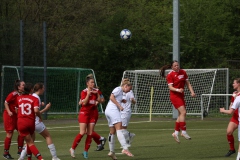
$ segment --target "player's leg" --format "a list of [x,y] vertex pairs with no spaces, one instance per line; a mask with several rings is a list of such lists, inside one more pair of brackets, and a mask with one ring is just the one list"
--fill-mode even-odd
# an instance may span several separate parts
[[36,147],[30,134],[28,134],[27,136],[26,134],[25,140],[29,148],[30,149],[26,149],[29,150],[27,151],[29,155],[29,152],[30,150],[32,154],[33,153],[38,160],[42,160],[43,159],[41,155]]
[[79,134],[77,134],[72,144],[72,146],[69,151],[70,151],[70,153],[71,157],[75,158],[75,150],[78,145],[80,142],[85,133],[87,126],[87,124],[85,123],[79,123],[80,130]]
[[5,110],[3,114],[4,128],[6,132],[6,136],[4,142],[4,150],[3,157],[6,159],[13,159],[10,154],[9,152],[11,144],[12,137],[14,132],[15,127],[13,125],[13,120],[11,116],[10,117],[6,111]]
[[[48,148],[52,156],[52,160],[60,160],[57,156],[55,145],[53,144],[51,136],[48,130],[44,127],[45,128],[41,133],[40,131],[40,135],[42,135],[46,140],[46,142],[48,146]],[[42,124],[45,126],[43,123]]]
[[179,113],[178,122],[179,120],[180,129],[182,130],[181,137],[182,135],[185,139],[190,140],[191,140],[191,137],[187,134],[186,129],[186,121],[185,123],[186,115],[186,107],[184,106],[182,106],[178,108]]
[[89,123],[87,126],[87,137],[85,141],[85,146],[83,154],[83,156],[86,160],[88,157],[88,151],[90,147],[92,140],[92,135],[91,137],[92,133],[92,132],[94,129],[95,123]]
[[233,132],[238,128],[238,124],[234,123],[235,122],[230,121],[227,128],[227,138],[229,145],[230,148],[228,152],[225,156],[228,157],[236,152],[235,150],[234,143],[234,139]]

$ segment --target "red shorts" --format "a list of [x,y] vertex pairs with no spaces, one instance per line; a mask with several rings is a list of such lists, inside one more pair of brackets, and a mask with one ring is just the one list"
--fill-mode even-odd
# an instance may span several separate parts
[[4,128],[6,132],[11,133],[16,129],[17,129],[17,114],[13,114],[12,116],[9,116],[6,110],[4,110],[3,117],[4,124]]
[[26,136],[30,134],[31,135],[34,133],[35,129],[35,120],[31,120],[27,118],[19,118],[17,124],[18,122],[18,130],[21,136],[25,137]]
[[82,111],[80,110],[78,118],[79,123],[96,123],[95,118],[95,116],[93,112],[95,110],[86,111]]
[[238,117],[232,116],[230,120],[230,122],[232,122],[238,125],[239,124]]
[[183,96],[170,96],[171,103],[172,103],[175,108],[176,109],[182,106],[185,106],[185,101]]

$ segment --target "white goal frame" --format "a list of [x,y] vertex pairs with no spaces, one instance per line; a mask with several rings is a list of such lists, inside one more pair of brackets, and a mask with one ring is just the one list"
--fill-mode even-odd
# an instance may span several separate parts
[[[166,79],[161,77],[158,70],[127,70],[123,72],[122,80],[124,78],[129,78],[133,86],[133,90],[135,98],[138,102],[134,105],[132,105],[132,114],[148,114],[151,118],[151,115],[173,115],[172,105],[169,98],[169,90],[167,84]],[[185,99],[186,103],[187,115],[194,115],[199,116],[203,119],[204,110],[201,105],[201,95],[204,94],[228,94],[229,72],[228,68],[215,68],[213,69],[184,69],[187,73],[189,77],[189,80],[192,85],[195,92],[197,96],[196,98],[191,98],[189,90],[185,87]],[[167,74],[170,70],[167,70],[166,73]],[[227,105],[229,102],[227,99]]]

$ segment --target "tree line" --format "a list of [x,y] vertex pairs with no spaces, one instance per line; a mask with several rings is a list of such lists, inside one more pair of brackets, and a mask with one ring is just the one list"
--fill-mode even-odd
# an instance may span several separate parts
[[[20,45],[19,34],[20,32],[19,21],[23,19],[24,25],[24,64],[28,66],[43,66],[43,55],[42,24],[45,20],[47,24],[47,63],[49,67],[67,67],[92,68],[95,72],[98,84],[107,98],[110,94],[112,89],[120,84],[121,78],[124,70],[147,69],[158,69],[162,66],[171,62],[172,58],[172,29],[172,0],[123,0],[119,1],[105,0],[61,0],[53,0],[49,1],[45,0],[2,0],[0,3],[0,65],[20,65],[19,56],[19,49]],[[179,0],[180,4],[180,29],[181,37],[180,42],[182,55],[181,53],[181,68],[227,68],[238,69],[239,63],[240,31],[240,0]],[[119,36],[120,31],[125,28],[129,29],[132,33],[132,39],[128,41],[121,40]],[[235,69],[231,79],[238,75]]]

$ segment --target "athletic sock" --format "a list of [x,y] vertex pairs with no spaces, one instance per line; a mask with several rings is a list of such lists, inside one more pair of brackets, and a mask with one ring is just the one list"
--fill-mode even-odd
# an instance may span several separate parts
[[87,137],[85,141],[85,150],[87,153],[89,149],[92,141],[92,136],[91,135],[87,135]]
[[234,136],[232,135],[227,135],[227,139],[230,147],[230,150],[235,150],[234,143]]
[[101,138],[99,134],[97,134],[94,130],[92,133],[92,137],[96,144],[99,145],[100,145],[101,142],[100,141]]
[[54,144],[50,144],[49,146],[48,144],[48,147],[53,158],[56,158],[57,156],[55,146]]
[[180,128],[182,131],[186,131],[186,122],[179,122],[180,126]]
[[117,134],[118,140],[123,148],[124,149],[128,150],[126,149],[128,149],[127,145],[126,140],[125,138],[122,130],[117,130]]
[[113,134],[109,134],[108,138],[109,148],[110,151],[113,152],[115,151],[115,135]]
[[127,145],[128,144],[129,144],[130,135],[130,131],[129,133],[126,129],[122,129],[124,137],[125,137]]
[[179,133],[180,129],[180,123],[179,122],[175,122],[175,131],[178,131]]
[[18,136],[17,140],[18,142],[18,152],[21,152],[24,144],[24,137],[19,135]]
[[240,158],[240,153],[239,151],[236,159],[237,160],[239,160]]
[[4,154],[9,154],[9,150],[11,142],[11,138],[6,137],[4,143]]
[[32,152],[29,147],[28,145],[26,146],[27,150],[26,148],[28,160],[31,160],[32,158]]
[[84,135],[78,134],[75,138],[73,144],[72,143],[72,148],[74,151],[76,147],[77,147],[83,136]]
[[20,155],[19,159],[24,159],[27,154],[27,148],[28,147],[24,146]]
[[42,160],[43,159],[41,155],[35,145],[31,145],[30,147],[29,145],[29,148],[31,151],[35,156],[38,160]]

